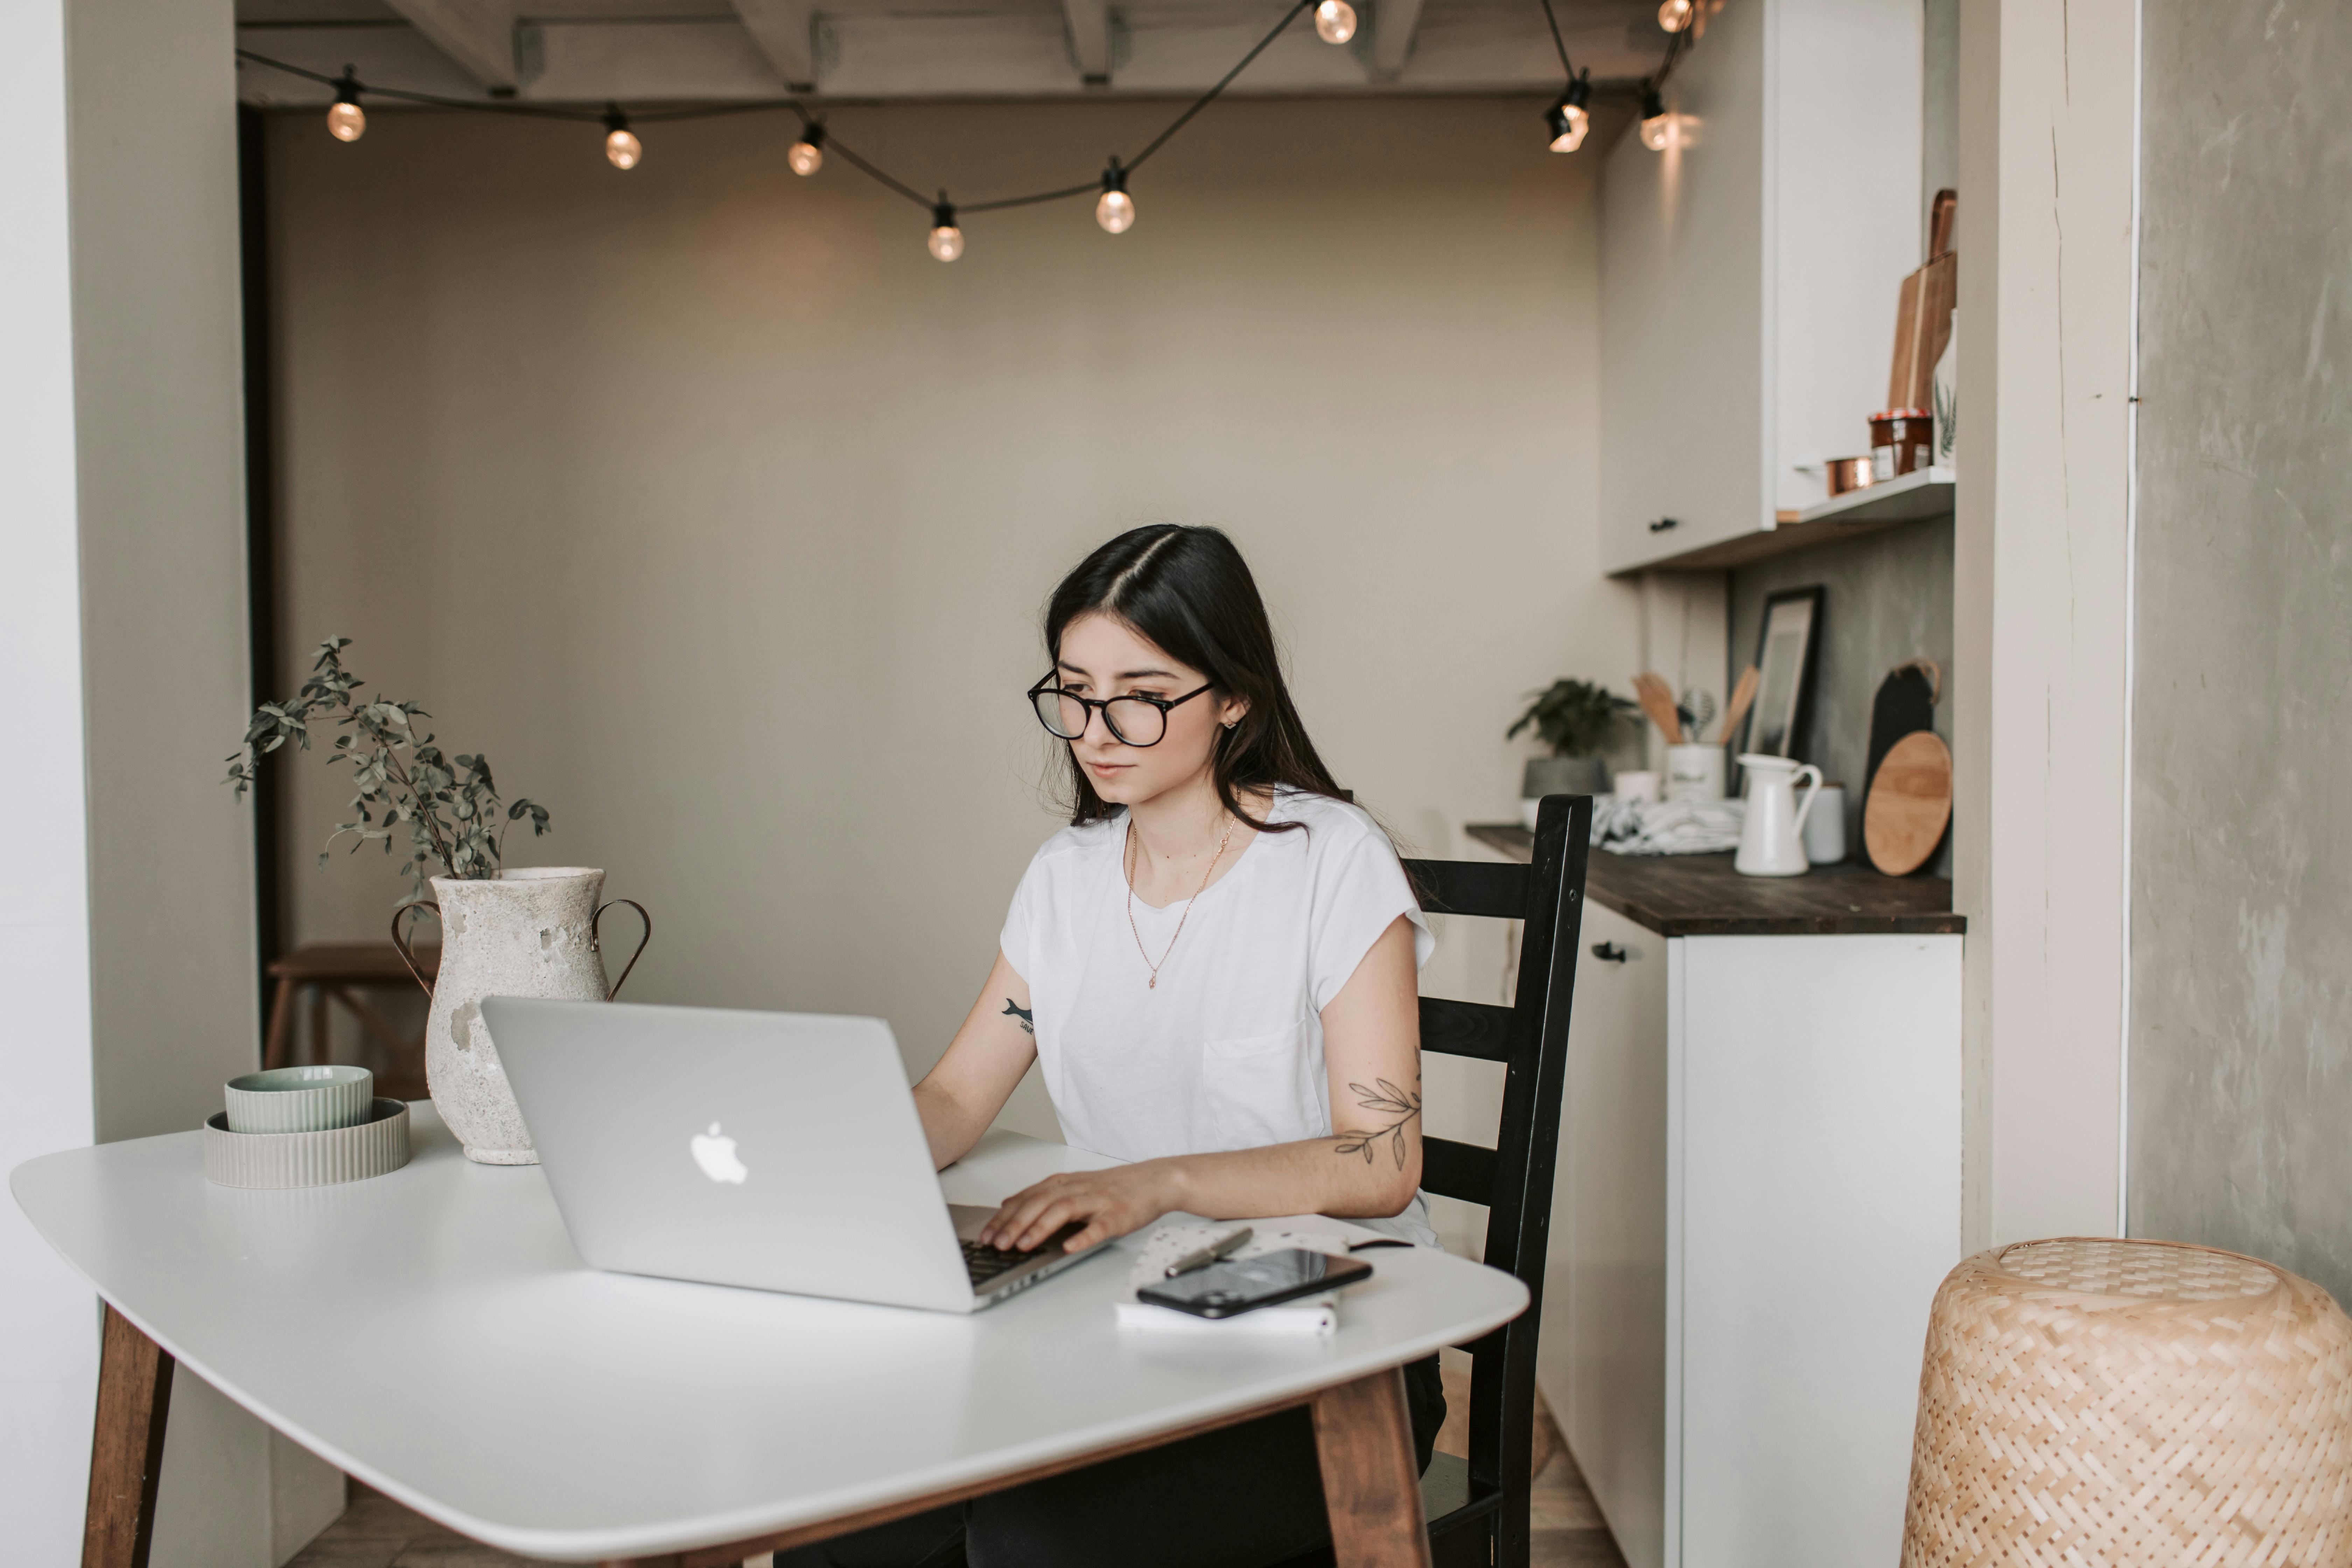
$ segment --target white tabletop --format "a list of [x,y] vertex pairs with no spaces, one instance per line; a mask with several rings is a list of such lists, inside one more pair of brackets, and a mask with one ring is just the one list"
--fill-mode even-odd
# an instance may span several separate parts
[[[1117,1248],[979,1314],[958,1316],[594,1272],[573,1253],[539,1168],[470,1164],[425,1102],[415,1104],[412,1164],[373,1181],[290,1192],[228,1190],[205,1181],[198,1131],[107,1144],[35,1159],[12,1173],[13,1195],[39,1231],[122,1314],[221,1392],[342,1470],[455,1530],[514,1552],[567,1562],[637,1556],[729,1542],[986,1479],[1321,1388],[1476,1337],[1517,1315],[1528,1295],[1512,1276],[1425,1248],[1377,1251],[1373,1279],[1345,1292],[1339,1331],[1326,1342],[1240,1335],[1213,1342],[1118,1331],[1113,1307],[1129,1268]],[[995,1133],[941,1181],[951,1201],[990,1202],[1083,1155],[1013,1134]]]

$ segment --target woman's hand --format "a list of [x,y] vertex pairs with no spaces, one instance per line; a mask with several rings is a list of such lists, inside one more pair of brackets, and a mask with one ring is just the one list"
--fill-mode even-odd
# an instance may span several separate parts
[[1065,1251],[1076,1251],[1134,1231],[1176,1208],[1167,1163],[1152,1161],[1097,1171],[1055,1174],[1008,1198],[982,1231],[979,1240],[1002,1249],[1025,1251],[1036,1247],[1069,1223],[1084,1221],[1086,1227],[1065,1244]]

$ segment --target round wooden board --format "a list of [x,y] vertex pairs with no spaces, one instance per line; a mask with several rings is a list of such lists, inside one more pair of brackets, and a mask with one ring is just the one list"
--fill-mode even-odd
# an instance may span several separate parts
[[1924,730],[1902,737],[1886,754],[1873,780],[1864,816],[1864,840],[1872,865],[1884,873],[1899,877],[1915,871],[1935,853],[1948,823],[1952,804],[1952,758],[1943,740]]

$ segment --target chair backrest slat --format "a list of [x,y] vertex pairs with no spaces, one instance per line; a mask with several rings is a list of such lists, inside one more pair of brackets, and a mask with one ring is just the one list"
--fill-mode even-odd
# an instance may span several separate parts
[[1495,1005],[1423,997],[1419,1005],[1421,1043],[1423,1050],[1506,1063],[1512,1059],[1514,1009]]
[[1426,913],[1517,920],[1526,914],[1529,898],[1530,871],[1528,866],[1494,862],[1469,862],[1404,859],[1403,866]]
[[1535,1298],[1528,1312],[1469,1347],[1475,1361],[1468,1426],[1469,1469],[1474,1494],[1499,1498],[1487,1560],[1500,1568],[1524,1568],[1529,1554],[1528,1478],[1533,1437],[1535,1352],[1538,1339],[1592,811],[1589,796],[1548,796],[1539,804],[1530,865],[1408,860],[1405,868],[1427,912],[1519,920],[1523,924],[1512,1007],[1425,998],[1419,1005],[1423,1049],[1503,1062],[1506,1069],[1497,1147],[1489,1150],[1423,1134],[1423,1186],[1428,1191],[1487,1207],[1486,1262],[1518,1276]]
[[1484,1205],[1492,1205],[1497,1158],[1496,1151],[1424,1134],[1423,1141],[1423,1190],[1451,1198]]

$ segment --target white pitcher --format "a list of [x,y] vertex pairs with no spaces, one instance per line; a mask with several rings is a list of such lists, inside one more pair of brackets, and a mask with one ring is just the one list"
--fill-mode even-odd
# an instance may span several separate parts
[[[1740,843],[1734,861],[1737,871],[1752,876],[1792,876],[1804,874],[1810,865],[1801,830],[1821,787],[1822,775],[1817,767],[1772,755],[1750,753],[1738,759],[1750,775]],[[1801,805],[1795,800],[1794,784],[1803,774],[1811,776]]]

